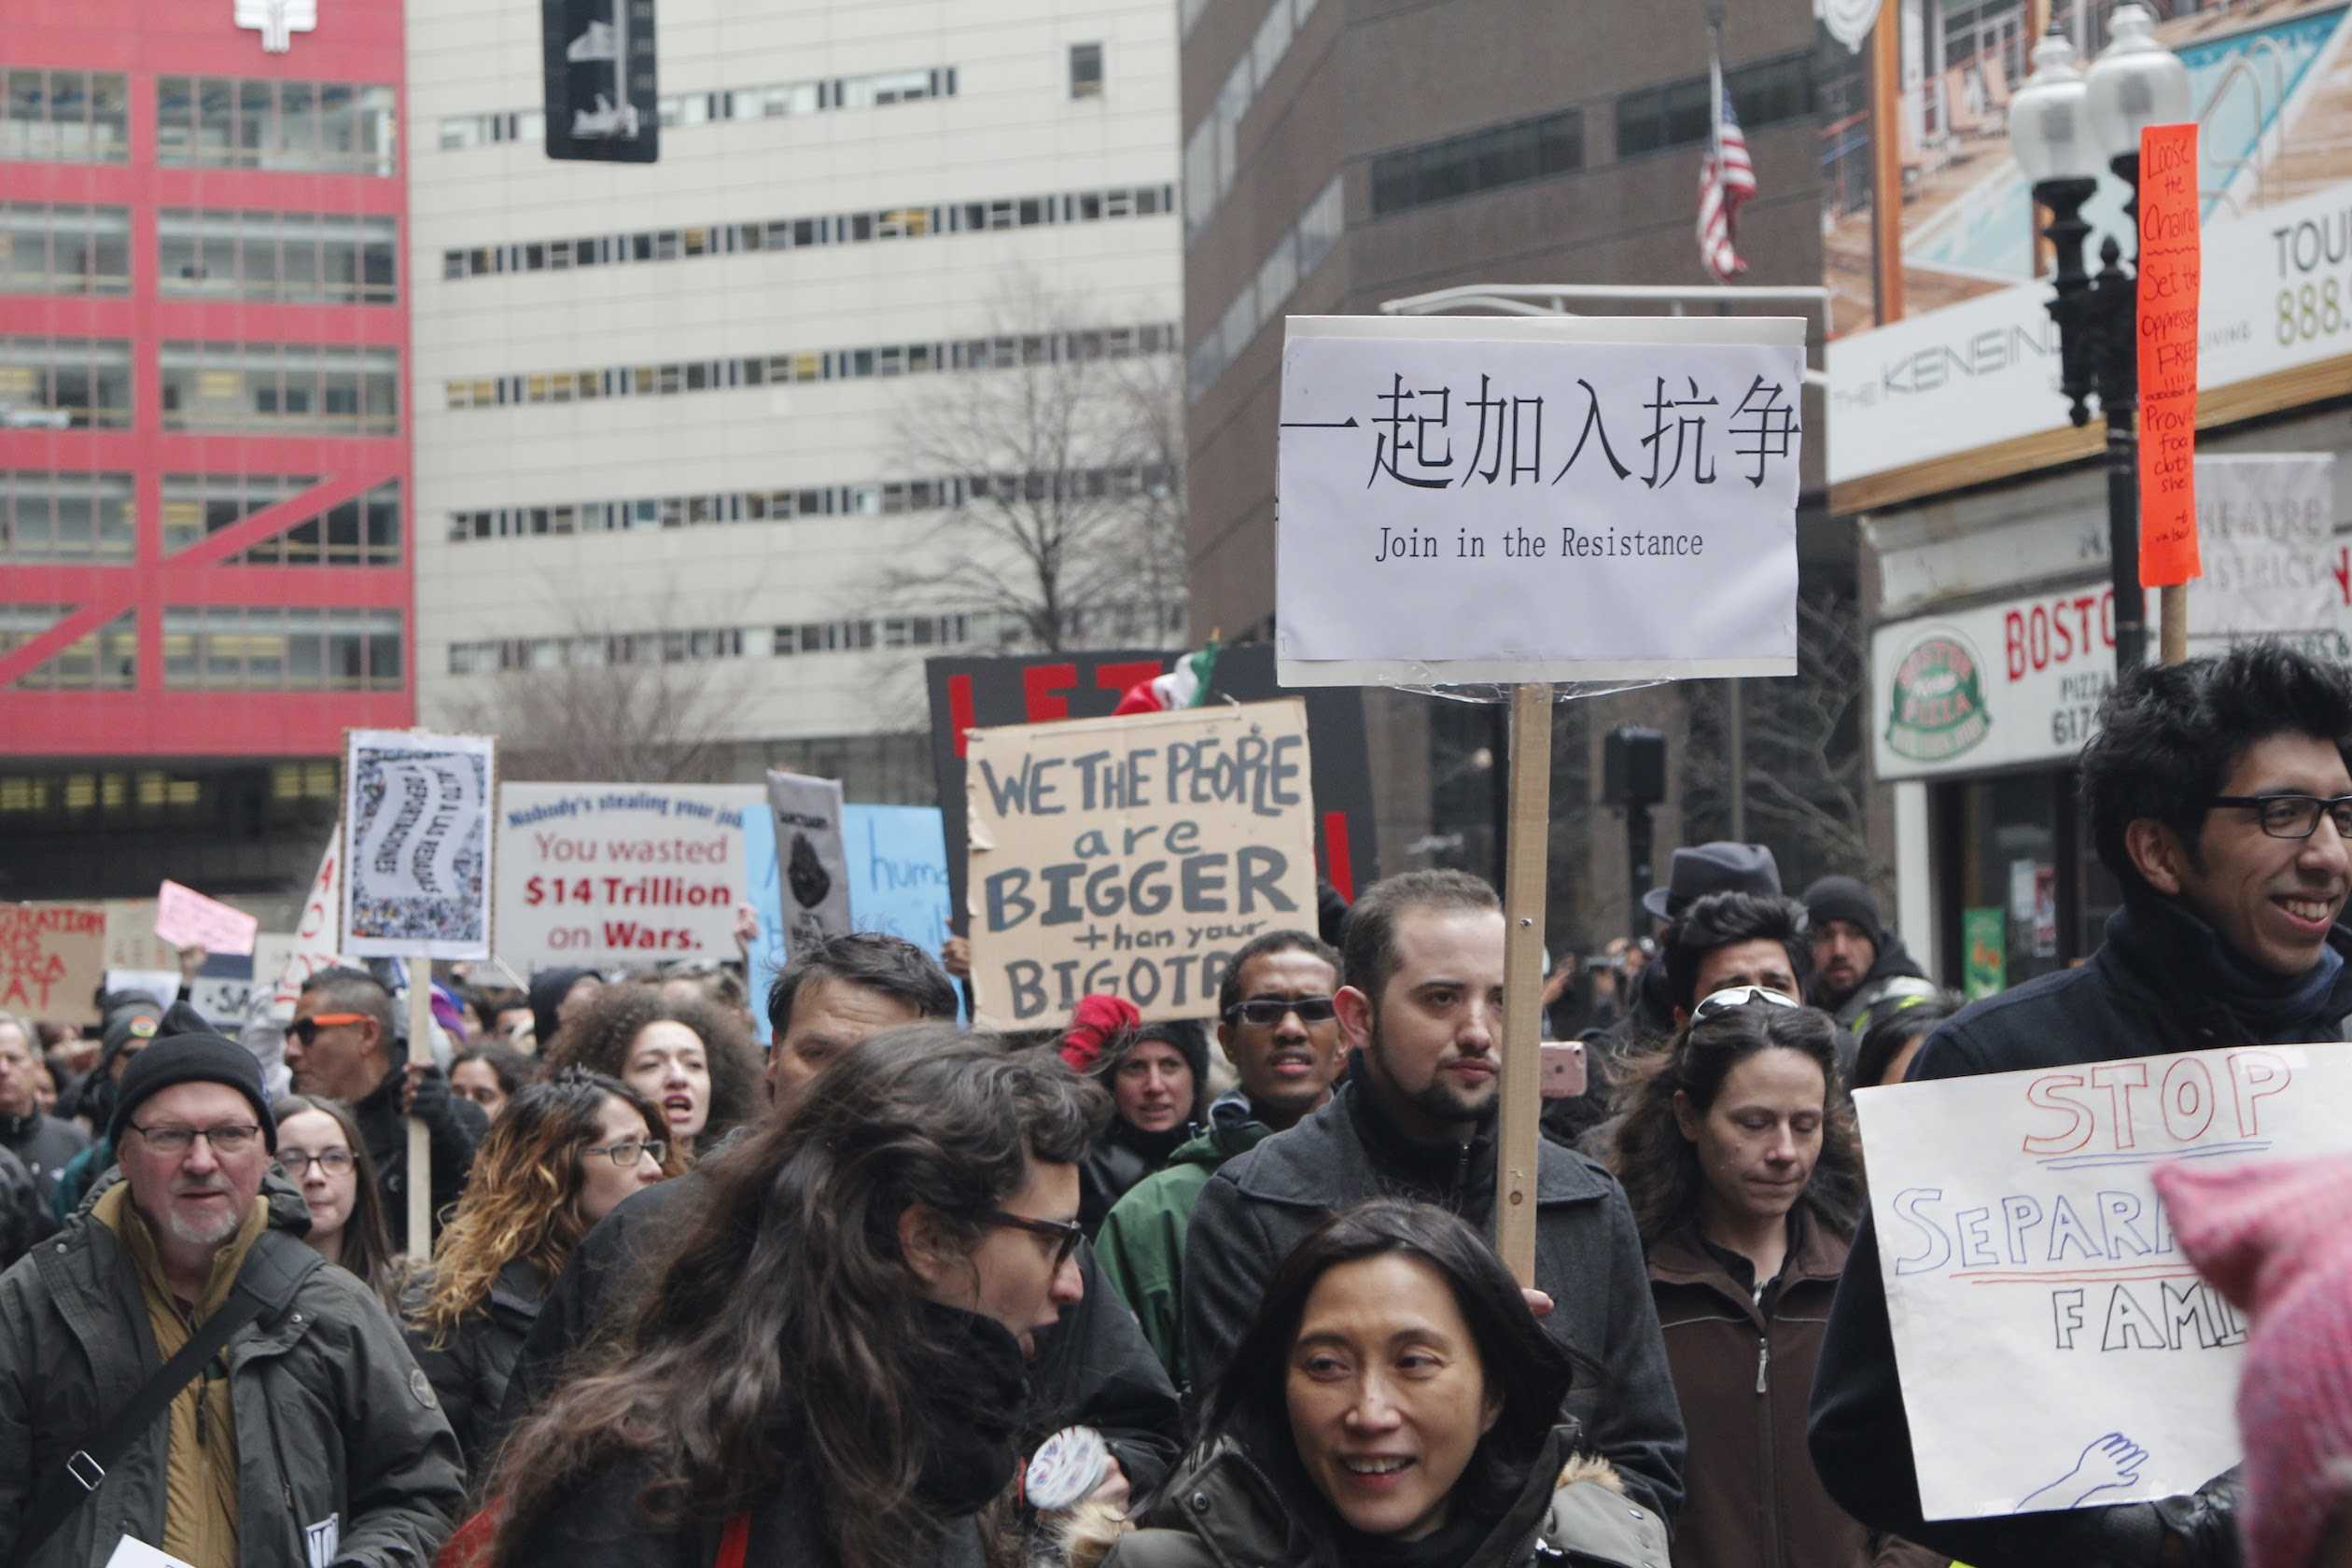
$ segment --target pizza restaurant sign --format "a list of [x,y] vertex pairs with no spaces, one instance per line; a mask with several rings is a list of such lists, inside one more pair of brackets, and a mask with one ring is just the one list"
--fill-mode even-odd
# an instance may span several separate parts
[[2111,586],[2099,583],[1892,623],[1877,630],[1872,643],[1872,742],[1875,775],[1882,779],[1925,777],[2071,758],[2090,736],[2099,702],[2112,683],[2114,665],[2114,597]]

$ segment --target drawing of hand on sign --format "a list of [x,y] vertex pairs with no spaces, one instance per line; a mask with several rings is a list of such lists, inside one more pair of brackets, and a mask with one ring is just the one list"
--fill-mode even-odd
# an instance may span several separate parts
[[2018,1504],[2018,1511],[2083,1507],[2103,1493],[2128,1491],[2137,1484],[2139,1469],[2149,1457],[2149,1451],[2119,1432],[2111,1432],[2086,1444],[2074,1468],[2066,1475],[2027,1495]]

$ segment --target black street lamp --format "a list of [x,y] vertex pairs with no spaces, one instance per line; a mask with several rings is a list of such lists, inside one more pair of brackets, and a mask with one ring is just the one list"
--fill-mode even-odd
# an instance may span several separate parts
[[2045,231],[2055,254],[2055,294],[2048,307],[2060,333],[2060,385],[2078,428],[2088,424],[2093,396],[2107,423],[2106,459],[2118,673],[2143,664],[2146,652],[2145,595],[2138,581],[2138,486],[2136,443],[2136,277],[2113,235],[2102,242],[2098,273],[2088,273],[2084,254],[2090,229],[2080,213],[2095,190],[2101,156],[2133,193],[2123,211],[2136,231],[2140,130],[2190,119],[2190,89],[2186,66],[2154,38],[2152,16],[2135,0],[2123,0],[2109,18],[2111,42],[2085,77],[2053,11],[2051,31],[2034,50],[2034,71],[2011,99],[2009,126],[2012,150],[2051,220]]

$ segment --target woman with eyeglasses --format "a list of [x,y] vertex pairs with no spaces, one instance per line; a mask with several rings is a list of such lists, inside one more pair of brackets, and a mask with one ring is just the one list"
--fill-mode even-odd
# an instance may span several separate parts
[[898,1568],[906,1563],[975,1565],[987,1561],[980,1515],[1010,1488],[1030,1438],[1026,1367],[1038,1334],[1080,1299],[1077,1164],[1107,1113],[1102,1092],[1044,1052],[1007,1053],[1001,1038],[926,1023],[883,1032],[840,1055],[790,1118],[770,1120],[698,1169],[709,1190],[622,1333],[505,1442],[485,1493],[503,1499],[493,1551],[496,1564],[707,1568],[726,1546],[738,1561],[808,1568]]
[[1758,985],[1739,985],[1700,997],[1662,1053],[1636,1062],[1612,1163],[1633,1208],[1687,1437],[1687,1494],[1672,1544],[1674,1568],[1745,1568],[1760,1561],[1849,1568],[1919,1549],[1877,1539],[1832,1503],[1807,1454],[1806,1406],[1830,1303],[1859,1214],[1862,1168],[1851,1105],[1837,1071],[1838,1029],[1830,1016]]
[[276,1171],[300,1190],[310,1215],[311,1226],[304,1239],[329,1262],[362,1278],[396,1316],[410,1272],[408,1262],[392,1245],[375,1170],[350,1109],[339,1100],[289,1094],[279,1098],[271,1107],[277,1128]]
[[472,1475],[481,1475],[501,1432],[497,1420],[516,1359],[539,1312],[542,1297],[582,1236],[624,1199],[679,1169],[656,1107],[618,1079],[570,1068],[517,1092],[482,1143],[466,1190],[437,1242],[432,1270],[410,1289],[405,1325],[411,1350],[431,1381]]
[[1111,1092],[1114,1114],[1082,1168],[1081,1224],[1091,1239],[1119,1197],[1162,1167],[1197,1127],[1206,1124],[1210,1096],[1207,1039],[1197,1023],[1169,1021],[1133,1027],[1113,1039],[1087,1071]]
[[1288,1568],[1531,1568],[1551,1562],[1587,1568],[1664,1568],[1666,1525],[1623,1494],[1612,1465],[1580,1450],[1580,1430],[1559,1420],[1571,1381],[1598,1374],[1541,1328],[1517,1282],[1476,1229],[1436,1205],[1379,1198],[1341,1212],[1300,1242],[1281,1265],[1209,1402],[1203,1435],[1130,1534],[1113,1515],[1084,1508],[1069,1530],[1069,1568],[1222,1568],[1230,1563]]

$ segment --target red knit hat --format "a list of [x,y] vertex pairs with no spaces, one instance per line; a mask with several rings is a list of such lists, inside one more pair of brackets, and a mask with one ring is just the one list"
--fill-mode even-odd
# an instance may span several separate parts
[[1084,1072],[1095,1062],[1110,1041],[1141,1024],[1141,1013],[1132,1002],[1111,994],[1093,994],[1081,999],[1073,1014],[1071,1024],[1064,1034],[1058,1054],[1074,1071]]
[[2236,1406],[2245,1447],[2245,1493],[2239,1514],[2247,1568],[2305,1568],[2337,1508],[2352,1497],[2345,1462],[2352,1462],[2352,1156],[2328,1159],[2163,1167],[2152,1174],[2184,1253],[2204,1277],[2251,1320]]

